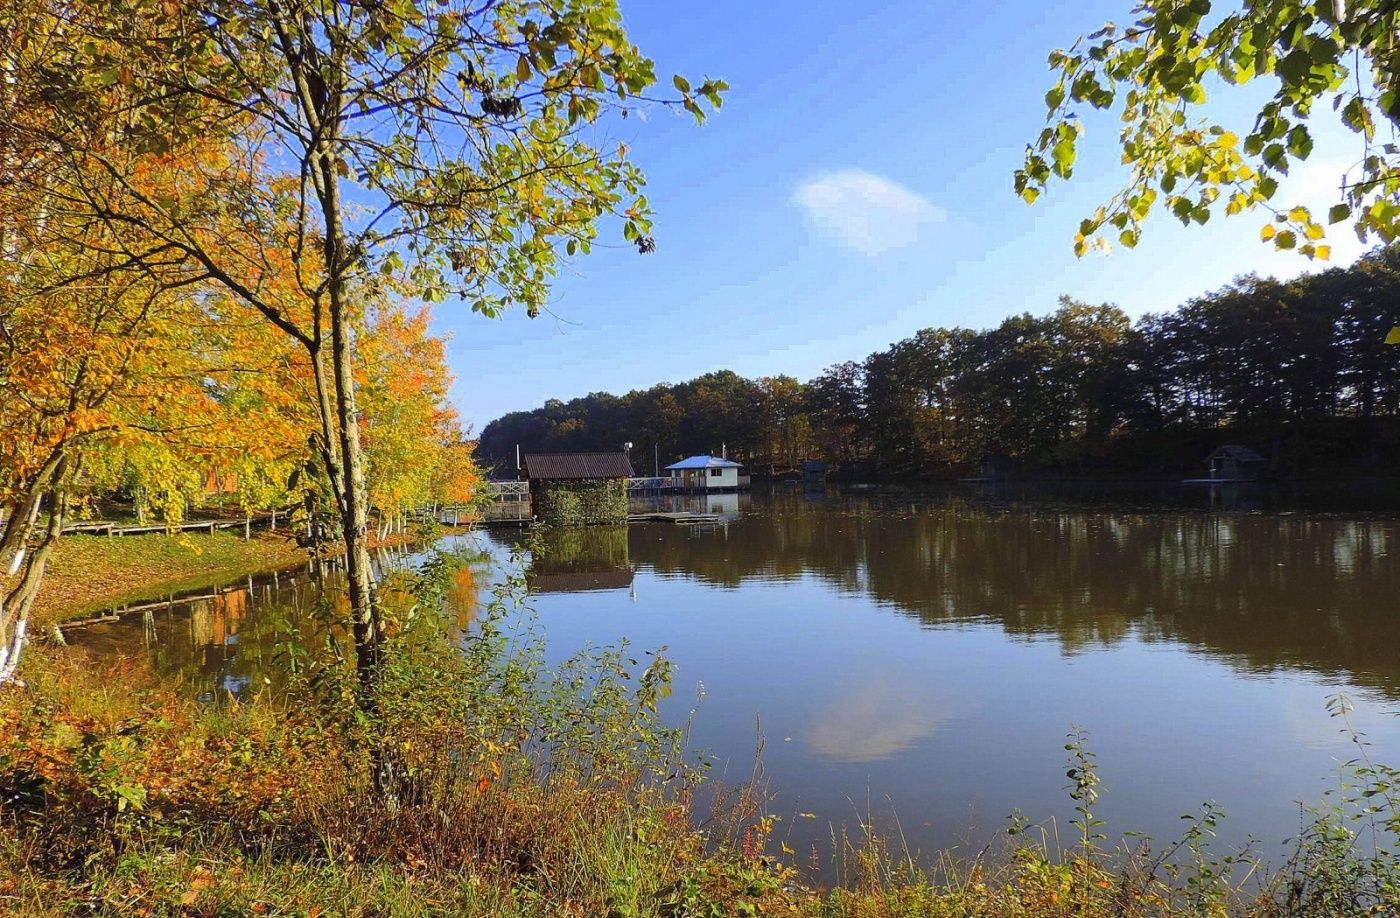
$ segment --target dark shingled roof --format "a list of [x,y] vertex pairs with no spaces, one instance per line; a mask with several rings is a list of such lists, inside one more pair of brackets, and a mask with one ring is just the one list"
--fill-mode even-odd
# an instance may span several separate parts
[[1220,447],[1210,455],[1210,459],[1230,457],[1239,462],[1266,462],[1267,460],[1257,452],[1249,447],[1233,444],[1229,444]]
[[633,471],[627,456],[620,452],[605,453],[561,453],[527,454],[523,457],[527,477],[532,480],[565,479],[599,479],[632,477]]

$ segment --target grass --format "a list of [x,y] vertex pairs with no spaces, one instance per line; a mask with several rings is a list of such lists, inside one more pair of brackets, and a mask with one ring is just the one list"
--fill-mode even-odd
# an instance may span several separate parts
[[213,533],[149,534],[116,537],[76,534],[65,535],[56,546],[30,616],[37,628],[136,599],[195,589],[248,575],[294,566],[305,561],[306,555],[289,537],[262,532],[245,541],[240,533],[222,532]]

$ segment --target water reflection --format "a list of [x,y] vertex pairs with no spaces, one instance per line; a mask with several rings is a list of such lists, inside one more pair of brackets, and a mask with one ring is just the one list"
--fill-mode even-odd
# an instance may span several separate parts
[[916,742],[931,736],[940,724],[947,722],[950,712],[946,704],[925,696],[912,684],[889,673],[876,672],[852,685],[846,685],[817,708],[813,721],[804,733],[804,741],[814,753],[836,762],[859,763],[886,759],[909,748]]
[[535,552],[527,571],[527,585],[531,593],[568,593],[601,590],[626,590],[632,587],[634,575],[629,558],[628,528],[624,526],[599,526],[601,527],[553,529],[541,532],[534,542]]
[[632,538],[632,562],[658,572],[728,587],[816,576],[835,590],[866,595],[931,627],[976,620],[993,621],[1011,635],[1054,636],[1066,654],[1125,640],[1168,641],[1227,656],[1239,665],[1257,671],[1291,665],[1349,677],[1400,695],[1400,617],[1394,610],[1400,591],[1400,558],[1393,551],[1398,528],[1393,521],[1293,516],[1070,511],[1017,506],[997,508],[962,499],[938,500],[882,496],[829,498],[817,508],[803,495],[779,491],[757,511],[714,536],[659,525],[639,528]]
[[[1179,488],[1156,498],[1126,491],[1086,495],[998,485],[941,490],[802,490],[668,498],[638,508],[717,512],[722,522],[702,528],[661,523],[543,532],[525,575],[554,659],[627,636],[638,649],[668,646],[678,683],[663,712],[678,722],[688,717],[704,687],[692,743],[714,755],[717,772],[739,781],[752,773],[756,728],[768,737],[764,758],[779,813],[816,812],[823,819],[794,826],[788,841],[800,848],[853,816],[852,799],[888,799],[912,844],[928,849],[985,838],[1014,807],[1037,818],[1069,815],[1063,780],[1064,732],[1077,723],[1088,729],[1108,787],[1101,810],[1112,830],[1137,829],[1164,839],[1179,831],[1180,815],[1213,798],[1231,815],[1222,838],[1280,840],[1297,831],[1297,800],[1318,801],[1336,765],[1354,752],[1323,711],[1326,696],[1347,690],[1379,761],[1400,761],[1400,723],[1385,714],[1400,697],[1400,558],[1395,557],[1396,520],[1373,516],[1297,513],[1266,489],[1248,497]],[[146,652],[162,671],[181,674],[203,698],[281,685],[280,634],[316,635],[341,598],[336,571],[266,577],[72,633],[71,639],[105,653]],[[449,599],[465,630],[494,571],[474,564],[461,573]],[[498,561],[526,542],[526,534],[509,527],[474,537]],[[1226,499],[1271,512],[1211,511]]]

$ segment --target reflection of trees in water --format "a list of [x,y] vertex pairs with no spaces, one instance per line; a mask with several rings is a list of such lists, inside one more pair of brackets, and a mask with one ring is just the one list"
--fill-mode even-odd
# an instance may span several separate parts
[[633,544],[633,560],[661,571],[732,587],[748,579],[780,580],[813,574],[840,590],[865,594],[931,624],[983,617],[1018,635],[1054,634],[1067,651],[1118,641],[1131,631],[1144,639],[1181,642],[1232,656],[1253,668],[1289,666],[1353,674],[1362,681],[1400,692],[1400,615],[1392,611],[1400,590],[1400,560],[1391,553],[1397,530],[1394,523],[1281,516],[994,510],[954,501],[931,505],[885,499],[849,500],[813,507],[780,492],[770,512],[754,514],[720,532],[694,533],[650,526]]
[[[279,693],[285,690],[289,671],[288,644],[294,641],[302,650],[318,655],[326,650],[329,637],[340,642],[345,659],[354,657],[341,624],[348,620],[349,609],[343,570],[335,563],[324,563],[314,571],[301,570],[249,578],[247,582],[171,599],[166,607],[96,625],[73,634],[72,641],[101,652],[129,653],[144,646],[158,671],[177,675],[190,684],[201,698],[211,699],[265,689]],[[470,626],[480,603],[477,565],[486,564],[485,556],[466,559],[451,569],[444,588],[453,636],[460,637]],[[390,620],[399,620],[416,602],[407,571],[413,553],[400,547],[376,552],[381,601],[388,607]]]
[[[1348,676],[1400,696],[1400,615],[1393,611],[1400,588],[1400,558],[1393,555],[1396,523],[1288,516],[1184,514],[1009,508],[997,509],[958,500],[930,501],[884,493],[826,501],[778,490],[761,508],[726,526],[699,530],[678,526],[593,527],[548,531],[530,572],[542,589],[610,589],[630,583],[633,564],[730,588],[749,580],[778,581],[815,576],[835,590],[866,596],[931,625],[983,618],[1018,636],[1053,635],[1066,652],[1120,641],[1127,635],[1202,648],[1259,671],[1283,665]],[[75,642],[127,652],[146,643],[160,670],[185,674],[205,696],[268,684],[279,689],[285,669],[280,648],[289,635],[324,646],[326,621],[343,617],[344,591],[332,569],[322,585],[303,574],[219,592],[218,598],[123,620],[88,628]],[[466,629],[478,601],[478,571],[467,568],[449,587],[449,601]]]
[[630,568],[628,526],[613,526],[566,527],[544,530],[538,533],[537,550],[530,563],[530,572],[535,573],[589,572]]
[[577,592],[596,590],[626,589],[632,585],[633,573],[630,561],[628,526],[575,527],[543,530],[538,534],[534,553],[527,572],[527,582],[531,592]]
[[327,631],[325,623],[338,613],[325,613],[326,602],[343,614],[346,606],[343,587],[337,590],[332,582],[320,583],[304,573],[262,578],[248,585],[223,588],[207,598],[173,601],[169,610],[152,610],[144,623],[137,616],[98,626],[79,636],[77,642],[101,648],[111,645],[124,652],[140,645],[144,637],[153,663],[160,673],[177,673],[194,687],[198,696],[209,699],[266,687],[280,692],[285,686],[286,662],[282,648],[292,636],[305,645],[324,646]]

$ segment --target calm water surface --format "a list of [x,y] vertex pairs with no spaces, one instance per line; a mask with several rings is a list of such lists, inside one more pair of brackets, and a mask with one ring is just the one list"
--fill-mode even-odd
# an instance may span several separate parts
[[[1400,627],[1400,513],[1360,513],[1388,503],[1388,497],[1175,489],[1163,493],[960,489],[934,491],[847,489],[813,494],[794,489],[696,499],[724,517],[720,525],[692,528],[659,523],[555,533],[531,566],[532,605],[556,655],[626,637],[641,650],[665,645],[676,664],[676,690],[665,713],[679,722],[695,709],[693,747],[713,754],[716,771],[736,782],[750,777],[759,728],[766,740],[762,756],[782,834],[800,850],[868,817],[922,849],[981,845],[1018,808],[1033,820],[1067,819],[1064,736],[1076,724],[1087,730],[1105,782],[1101,811],[1113,834],[1135,829],[1165,840],[1181,831],[1181,816],[1211,799],[1226,812],[1222,846],[1260,838],[1271,853],[1300,826],[1299,802],[1317,802],[1355,750],[1323,708],[1328,695],[1346,692],[1378,759],[1400,764]],[[142,652],[207,698],[276,680],[275,633],[310,616],[318,588],[308,577],[287,573],[78,631],[69,638],[102,654]],[[452,600],[465,619],[490,575],[479,568],[456,584]],[[519,532],[495,530],[466,537],[503,559]]]

